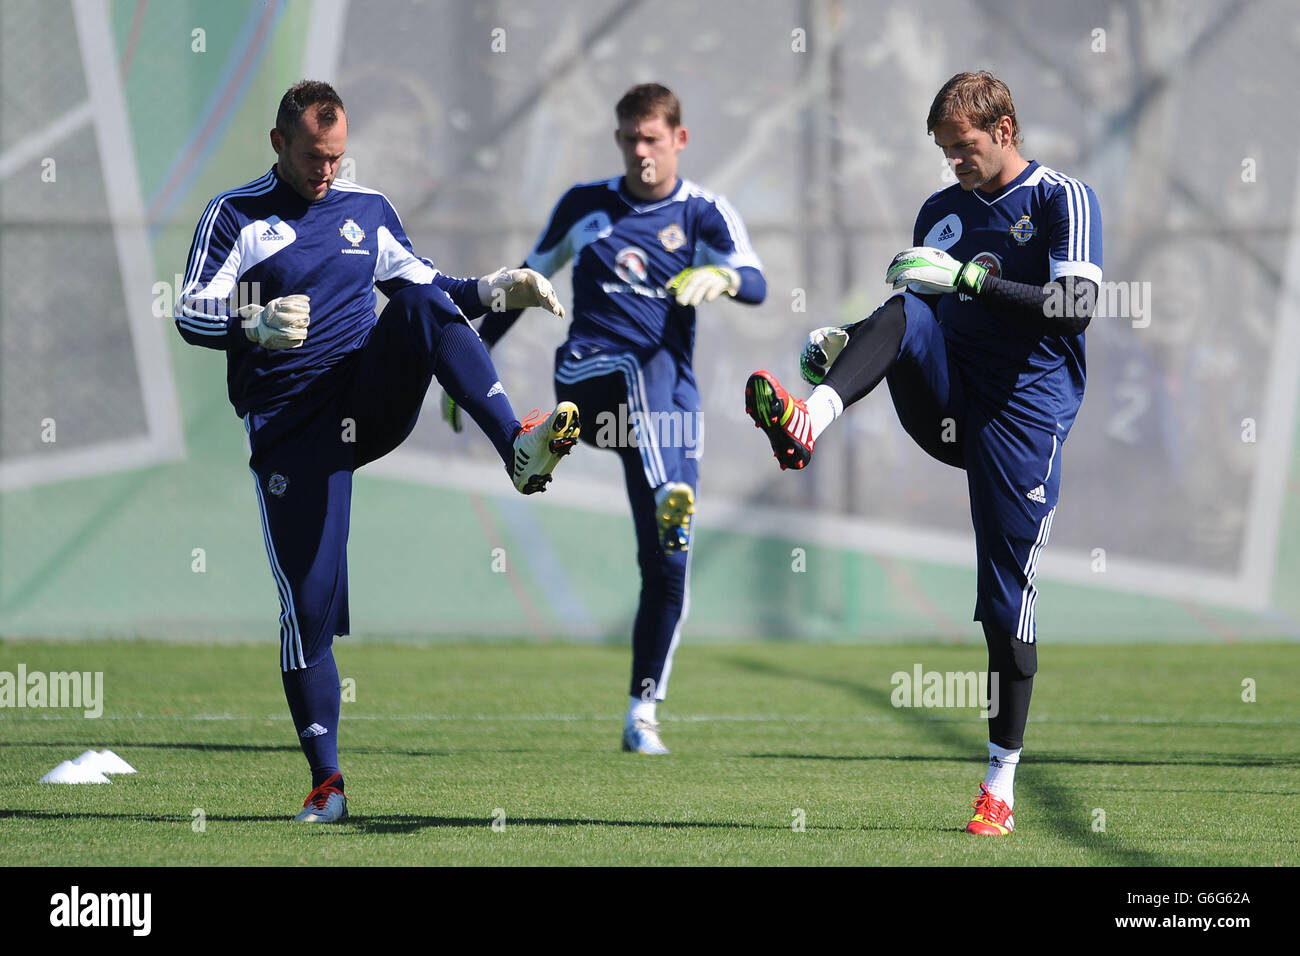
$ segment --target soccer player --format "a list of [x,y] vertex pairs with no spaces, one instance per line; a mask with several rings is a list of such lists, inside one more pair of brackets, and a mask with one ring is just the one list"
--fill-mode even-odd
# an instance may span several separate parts
[[1006,836],[1013,828],[1014,774],[1020,757],[1037,659],[1034,570],[1049,535],[1062,475],[1062,448],[1083,397],[1085,378],[1084,337],[1102,277],[1102,224],[1096,196],[1086,184],[1022,157],[1015,109],[1007,85],[987,72],[956,74],[941,88],[931,107],[926,126],[956,173],[957,183],[930,196],[916,219],[912,247],[893,257],[885,279],[900,291],[856,326],[814,330],[801,356],[802,375],[816,386],[806,402],[793,397],[766,370],[751,374],[746,386],[746,410],[768,437],[781,469],[805,467],[823,430],[885,379],[902,426],[930,456],[967,472],[978,565],[975,620],[981,621],[989,653],[989,672],[998,674],[996,710],[990,709],[988,767],[967,832]]
[[[226,351],[229,398],[246,427],[266,547],[281,604],[281,671],[290,712],[312,774],[312,789],[298,821],[335,823],[348,817],[344,781],[338,766],[339,678],[332,651],[333,638],[349,631],[346,552],[353,471],[398,447],[415,425],[425,393],[434,377],[459,400],[497,449],[517,489],[526,494],[543,490],[561,456],[570,452],[579,434],[578,410],[564,402],[543,422],[519,421],[478,336],[465,317],[481,315],[490,302],[513,307],[538,304],[563,315],[549,281],[531,270],[501,270],[481,279],[449,277],[415,255],[395,210],[383,194],[336,177],[346,146],[348,119],[338,94],[326,83],[303,80],[284,93],[270,137],[277,162],[264,176],[212,199],[197,226],[175,315],[178,332],[191,344]],[[390,300],[377,318],[375,287]]]
[[[625,165],[623,176],[572,187],[561,197],[525,266],[549,276],[573,259],[573,318],[566,342],[556,351],[556,398],[579,404],[589,423],[582,440],[620,455],[636,533],[642,587],[634,625],[630,697],[621,740],[624,752],[668,754],[657,729],[656,705],[666,697],[674,650],[687,612],[691,522],[695,507],[701,432],[699,395],[692,365],[696,306],[724,295],[751,305],[764,301],[766,281],[739,215],[725,199],[677,175],[678,157],[689,141],[678,98],[662,84],[633,86],[617,103],[615,139]],[[493,347],[520,314],[510,311],[487,316],[479,330],[485,342]],[[445,415],[456,429],[455,407],[444,402]]]

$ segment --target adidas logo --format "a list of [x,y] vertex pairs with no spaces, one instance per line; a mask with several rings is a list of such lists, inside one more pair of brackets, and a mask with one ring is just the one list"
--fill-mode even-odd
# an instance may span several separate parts
[[485,397],[490,398],[498,394],[504,394],[505,391],[500,381],[497,381],[489,390]]
[[275,240],[282,241],[284,237],[275,231],[273,226],[262,233],[260,237],[261,241],[270,241]]
[[1046,501],[1044,485],[1040,485],[1026,494],[1026,497],[1030,500],[1043,505]]
[[940,241],[953,238],[954,234],[950,225],[945,225],[938,238]]
[[329,732],[327,729],[317,723],[313,723],[299,734],[301,738],[310,738],[325,735]]
[[583,228],[585,232],[597,232],[600,228],[600,224],[598,219],[591,219],[586,222]]
[[791,416],[786,425],[786,432],[802,444],[811,448],[812,442],[812,425],[810,416],[801,408],[791,402],[790,406]]

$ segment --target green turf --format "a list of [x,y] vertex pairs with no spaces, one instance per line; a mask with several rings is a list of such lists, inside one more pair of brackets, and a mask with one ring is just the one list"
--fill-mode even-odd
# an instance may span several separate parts
[[[1017,831],[1010,839],[978,839],[960,832],[983,768],[984,725],[974,709],[895,709],[890,702],[894,671],[980,669],[982,652],[974,647],[750,645],[680,649],[669,703],[660,710],[669,757],[624,756],[617,750],[628,656],[622,647],[504,645],[411,647],[343,641],[336,646],[341,675],[355,681],[355,701],[345,702],[341,738],[353,819],[335,828],[293,824],[309,783],[283,702],[274,647],[161,645],[152,643],[0,644],[0,671],[103,670],[106,703],[100,720],[69,710],[0,709],[0,863],[7,865],[368,864],[745,864],[1294,865],[1300,858],[1300,696],[1300,645],[1049,647],[1044,650],[1017,793]],[[37,784],[44,771],[90,747],[114,749],[141,772],[98,787]],[[1244,678],[1256,680],[1256,702],[1242,701]],[[196,807],[206,815],[203,833],[193,828]]]

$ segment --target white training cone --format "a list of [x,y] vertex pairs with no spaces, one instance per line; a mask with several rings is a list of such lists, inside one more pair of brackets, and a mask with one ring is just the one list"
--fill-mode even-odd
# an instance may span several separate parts
[[97,760],[94,765],[102,774],[136,774],[136,769],[112,751],[107,749],[99,752]]
[[91,767],[77,764],[71,761],[64,761],[40,779],[41,783],[110,783],[109,778]]

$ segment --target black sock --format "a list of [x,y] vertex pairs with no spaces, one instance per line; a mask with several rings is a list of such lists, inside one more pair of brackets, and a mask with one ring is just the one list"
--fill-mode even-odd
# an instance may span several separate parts
[[990,682],[997,674],[996,701],[990,699],[989,740],[999,746],[1009,749],[1020,749],[1023,744],[1033,686],[1033,677],[1037,669],[1036,644],[1020,641],[1009,635],[1002,634],[986,625],[984,629],[989,653],[989,666]]
[[830,369],[822,383],[836,390],[845,408],[863,398],[881,382],[898,357],[906,329],[906,321],[903,296],[894,296],[869,316],[849,329],[849,341]]

